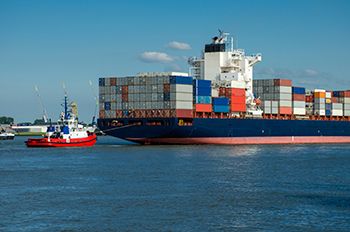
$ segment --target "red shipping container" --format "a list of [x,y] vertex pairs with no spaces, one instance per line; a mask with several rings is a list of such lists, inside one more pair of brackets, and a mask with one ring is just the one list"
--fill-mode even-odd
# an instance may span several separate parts
[[246,112],[246,104],[230,104],[230,108],[231,112]]
[[224,87],[220,87],[219,90],[219,96],[226,96],[226,88]]
[[279,109],[279,113],[282,114],[289,114],[287,115],[292,114],[292,108],[290,107],[280,107]]
[[170,84],[164,84],[163,88],[163,92],[167,93],[170,92]]
[[193,118],[193,110],[183,109],[176,109],[175,112],[177,117],[188,118]]
[[336,97],[332,97],[331,99],[332,103],[338,103],[338,98]]
[[227,88],[226,91],[226,95],[231,96],[235,96],[240,97],[244,96],[245,98],[245,89],[237,88]]
[[110,81],[110,86],[116,86],[116,78],[111,78]]
[[127,85],[123,85],[122,88],[122,94],[127,94],[128,92],[128,86]]
[[346,90],[348,91],[342,91],[344,92],[343,97],[350,97],[350,90]]
[[293,100],[296,101],[305,101],[305,95],[303,94],[293,94]]
[[196,104],[195,107],[196,112],[212,112],[212,105],[210,104]]
[[274,85],[277,86],[292,86],[292,81],[287,79],[274,79]]
[[127,102],[128,100],[128,94],[122,94],[122,101]]
[[234,96],[230,97],[230,103],[233,104],[244,104],[244,106],[246,102],[246,98],[245,96],[237,97]]

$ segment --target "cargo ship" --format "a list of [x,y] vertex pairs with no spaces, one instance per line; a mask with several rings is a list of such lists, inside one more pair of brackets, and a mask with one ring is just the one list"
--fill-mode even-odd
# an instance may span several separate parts
[[235,48],[233,40],[228,33],[220,32],[210,43],[206,44],[202,56],[190,58],[188,62],[190,66],[189,73],[166,72],[140,73],[134,76],[122,77],[104,77],[99,79],[99,113],[98,126],[105,134],[141,144],[288,144],[311,143],[350,143],[350,90],[331,91],[322,89],[310,90],[293,85],[291,80],[280,78],[253,80],[253,66],[262,61],[262,54],[246,55],[244,50]]

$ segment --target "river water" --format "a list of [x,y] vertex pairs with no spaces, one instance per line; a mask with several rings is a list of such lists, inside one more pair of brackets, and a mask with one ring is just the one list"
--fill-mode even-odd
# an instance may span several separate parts
[[350,145],[221,146],[144,146],[124,144],[112,137],[100,137],[98,143],[93,148],[25,148],[24,143],[25,137],[16,137],[14,141],[0,141],[0,231],[245,231],[349,231],[350,225]]

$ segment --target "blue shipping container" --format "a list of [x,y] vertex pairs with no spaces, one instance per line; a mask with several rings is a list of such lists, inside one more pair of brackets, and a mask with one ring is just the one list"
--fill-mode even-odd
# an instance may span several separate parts
[[292,87],[292,93],[295,94],[305,94],[306,90],[305,92],[305,88],[299,87]]
[[213,104],[216,105],[228,105],[229,103],[229,99],[227,98],[222,97],[218,98],[213,98]]
[[211,81],[209,80],[194,80],[193,82],[195,87],[211,87]]
[[99,78],[99,86],[105,86],[105,79],[103,78]]
[[194,88],[193,92],[195,93],[192,93],[196,96],[211,96],[211,87],[202,87],[198,88]]
[[334,97],[340,97],[341,94],[339,93],[342,91],[334,91],[333,94]]
[[229,106],[227,105],[213,105],[213,111],[219,113],[228,113],[229,111]]
[[107,110],[111,110],[111,103],[109,102],[105,102],[104,105],[104,109]]
[[325,106],[326,110],[331,110],[332,108],[332,104],[326,104]]
[[211,104],[211,96],[195,96],[195,103],[198,104]]
[[175,76],[174,76],[170,76],[170,84],[187,84],[192,85],[193,79],[192,77]]
[[326,110],[325,112],[326,116],[331,116],[331,110]]
[[164,93],[163,96],[164,101],[170,101],[170,93]]

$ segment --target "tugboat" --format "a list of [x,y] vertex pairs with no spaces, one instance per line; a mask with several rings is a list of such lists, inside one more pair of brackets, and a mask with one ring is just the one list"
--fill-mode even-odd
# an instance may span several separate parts
[[72,108],[72,104],[68,104],[67,95],[65,95],[64,102],[64,112],[62,112],[57,126],[53,126],[51,123],[47,128],[47,131],[43,138],[30,138],[25,142],[28,147],[87,147],[92,146],[96,143],[97,137],[95,133],[91,132],[84,126],[78,123],[78,120],[76,114],[74,114],[72,110],[68,110],[68,106]]

